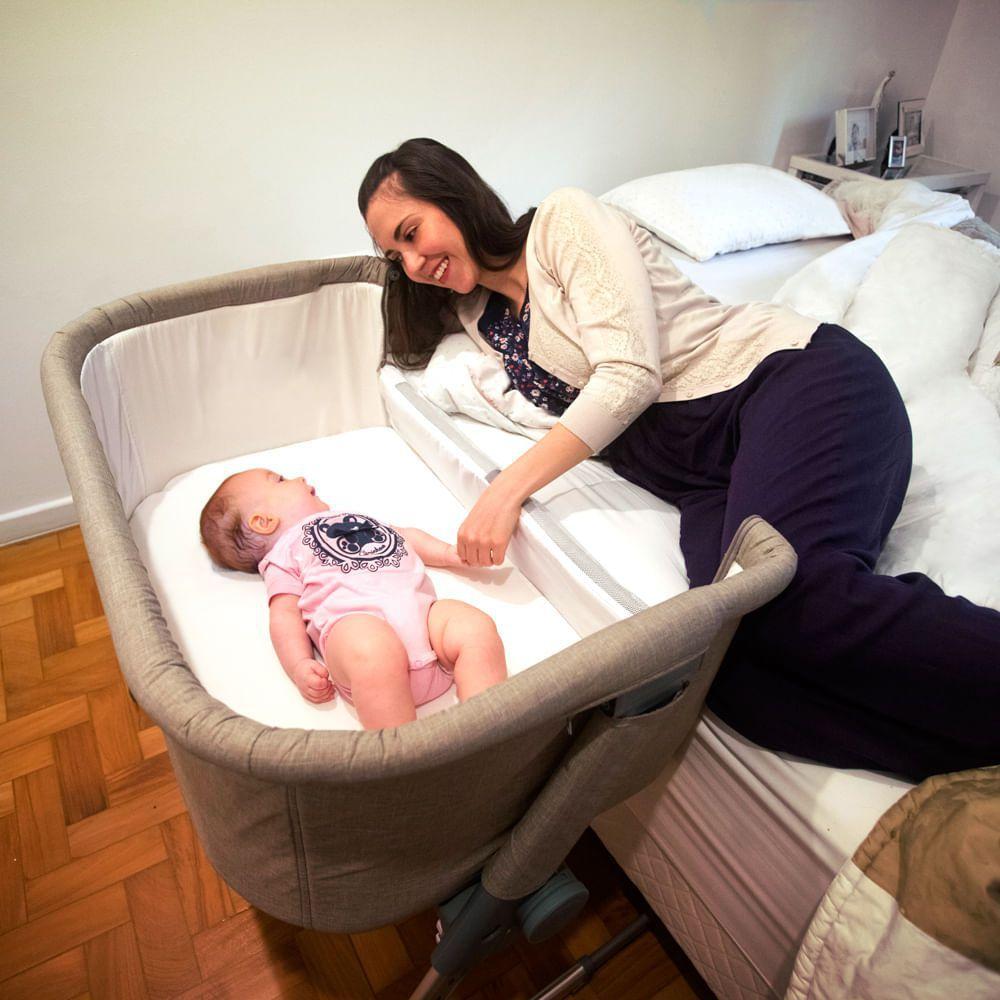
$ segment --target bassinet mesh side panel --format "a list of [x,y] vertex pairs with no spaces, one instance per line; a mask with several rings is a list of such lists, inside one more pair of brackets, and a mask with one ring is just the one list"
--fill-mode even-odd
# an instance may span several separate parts
[[[211,336],[211,309],[302,294],[332,281],[380,281],[379,262],[360,258],[275,266],[133,296],[92,311],[54,336],[43,358],[43,389],[125,679],[136,698],[164,730],[191,814],[215,867],[252,903],[289,922],[326,930],[351,931],[375,927],[437,902],[464,881],[499,845],[501,861],[491,868],[490,889],[502,898],[514,898],[550,875],[551,854],[564,853],[595,812],[631,792],[636,775],[652,774],[686,738],[701,696],[693,691],[656,714],[602,726],[603,786],[592,803],[593,763],[576,765],[576,756],[593,746],[586,723],[591,714],[600,721],[600,705],[701,654],[742,616],[780,591],[794,571],[794,554],[779,536],[759,520],[750,521],[733,549],[745,572],[708,587],[690,591],[589,637],[469,702],[394,730],[363,732],[283,730],[258,725],[208,696],[190,671],[169,631],[130,532],[123,504],[80,387],[80,371],[89,349],[112,334],[173,316],[205,312],[204,336]],[[548,840],[546,851],[519,847]]]

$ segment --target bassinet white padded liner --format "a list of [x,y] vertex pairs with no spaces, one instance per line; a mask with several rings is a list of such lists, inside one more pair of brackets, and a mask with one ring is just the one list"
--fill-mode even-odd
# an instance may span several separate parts
[[[631,835],[614,815],[629,809],[661,852],[678,866],[691,889],[711,901],[712,912],[732,940],[718,947],[734,948],[771,984],[786,982],[798,944],[819,901],[837,871],[881,815],[911,785],[865,771],[843,772],[766,751],[750,743],[707,712],[683,761],[668,785],[655,784],[593,824],[625,866]],[[601,462],[587,460],[538,493],[527,506],[511,548],[512,558],[583,635],[619,619],[643,606],[664,600],[687,588],[679,542],[679,513],[671,506],[620,478]],[[470,506],[496,468],[502,468],[533,444],[528,439],[459,415],[446,415],[423,399],[401,371],[387,365],[380,374],[389,421],[465,506]]]
[[[164,489],[142,500],[129,522],[172,634],[197,677],[208,692],[234,710],[261,723],[287,728],[360,729],[355,712],[340,698],[319,707],[306,703],[281,668],[269,640],[267,603],[262,580],[258,576],[214,567],[200,542],[196,525],[203,505],[224,477],[246,468],[267,467],[289,477],[305,475],[319,495],[339,509],[358,510],[399,526],[416,526],[447,539],[453,539],[465,514],[461,506],[391,428],[371,427],[208,464],[170,480]],[[493,615],[506,647],[511,675],[576,641],[577,634],[516,568],[506,566],[493,569],[429,570],[439,597],[460,598]],[[454,688],[418,711],[418,717],[455,703]]]

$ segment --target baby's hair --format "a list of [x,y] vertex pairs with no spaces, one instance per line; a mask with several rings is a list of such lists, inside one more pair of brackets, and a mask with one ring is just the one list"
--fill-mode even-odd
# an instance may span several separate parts
[[200,519],[201,538],[213,561],[222,567],[256,573],[258,565],[268,550],[265,538],[252,531],[243,521],[242,513],[226,486],[234,476],[230,476],[220,485],[204,507]]

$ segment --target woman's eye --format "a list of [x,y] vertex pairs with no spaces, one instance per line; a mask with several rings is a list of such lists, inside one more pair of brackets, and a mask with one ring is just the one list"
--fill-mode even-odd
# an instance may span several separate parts
[[404,239],[411,242],[418,227],[413,227],[404,234]]

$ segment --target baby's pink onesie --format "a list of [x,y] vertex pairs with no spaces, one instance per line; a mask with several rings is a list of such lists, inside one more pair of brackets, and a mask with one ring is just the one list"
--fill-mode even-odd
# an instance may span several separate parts
[[[389,624],[403,643],[409,659],[411,689],[417,706],[437,697],[451,686],[453,678],[438,662],[429,640],[427,625],[428,611],[437,597],[420,558],[408,549],[402,536],[391,527],[363,514],[332,511],[309,516],[285,531],[257,567],[263,577],[269,601],[280,593],[296,596],[310,640],[323,654],[330,629],[344,616],[361,613],[377,616]],[[338,683],[338,690],[350,701],[351,691]]]

